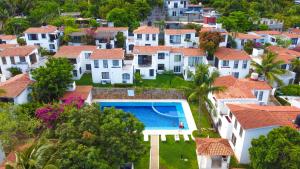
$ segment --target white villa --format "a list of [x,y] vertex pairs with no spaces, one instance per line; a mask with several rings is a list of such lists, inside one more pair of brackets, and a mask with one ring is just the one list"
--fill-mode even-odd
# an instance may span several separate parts
[[260,36],[252,34],[236,33],[232,33],[232,35],[235,41],[237,46],[236,47],[237,49],[242,50],[244,49],[244,44],[248,42],[248,41],[257,42],[261,42],[263,38]]
[[0,73],[4,75],[7,78],[11,77],[11,72],[7,69],[14,67],[18,68],[24,73],[29,72],[29,70],[38,67],[40,63],[39,63],[42,59],[39,54],[38,52],[38,48],[35,46],[19,46],[15,47],[11,47],[3,48],[2,52],[0,49],[0,58],[1,56],[0,65]]
[[259,36],[262,38],[257,42],[263,43],[261,44],[269,43],[273,45],[274,45],[278,44],[276,43],[277,37],[281,35],[281,32],[277,31],[265,30],[267,31],[260,31],[248,32],[248,34]]
[[15,35],[0,35],[0,44],[18,44],[17,41],[17,36]]
[[141,26],[133,31],[134,37],[134,45],[137,46],[158,46],[159,38],[158,36],[160,31],[158,30],[160,29],[152,26]]
[[30,78],[28,74],[21,74],[17,75],[4,82],[0,82],[0,89],[4,90],[4,93],[0,94],[0,101],[3,102],[11,102],[15,104],[23,104],[28,102],[28,96],[30,92],[29,86],[30,88],[30,86],[33,82]]
[[213,63],[212,63],[215,68],[217,68],[220,73],[221,76],[233,75],[234,77],[239,78],[244,78],[249,74],[250,66],[250,56],[244,51],[242,51],[234,49],[221,47],[215,52],[214,57]]
[[59,37],[61,35],[61,31],[55,26],[50,25],[46,25],[46,26],[37,27],[33,27],[29,28],[24,32],[27,45],[33,45],[42,47],[51,52],[57,52],[59,47],[60,42]]
[[184,12],[187,10],[189,2],[189,0],[165,0],[165,5],[167,9],[168,16],[171,18],[176,18],[174,19],[181,17],[179,16],[183,16]]
[[195,37],[196,31],[193,29],[165,29],[165,34],[164,38],[165,42],[165,46],[180,47],[190,48],[191,47],[198,47],[199,42],[199,38],[197,38]]
[[139,72],[144,79],[155,79],[157,74],[157,73],[161,73],[165,71],[171,71],[176,74],[183,74],[186,80],[190,78],[189,76],[190,72],[195,73],[195,66],[201,63],[207,64],[206,55],[202,50],[195,48],[175,48],[164,46],[135,46],[133,54],[134,54],[133,64],[134,66],[134,72]]
[[127,49],[128,50],[128,31],[128,27],[98,27],[94,34],[96,46],[100,48],[101,49],[107,49],[116,48],[116,35],[120,32],[122,32],[124,37],[126,38],[126,41],[124,45],[127,46],[126,50]]

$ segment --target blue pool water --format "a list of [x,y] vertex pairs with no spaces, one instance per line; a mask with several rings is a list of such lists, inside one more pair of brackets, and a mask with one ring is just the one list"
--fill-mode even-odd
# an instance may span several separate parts
[[142,122],[144,123],[146,131],[147,130],[178,130],[181,121],[184,125],[184,129],[182,130],[187,130],[188,126],[182,106],[182,104],[178,102],[99,102],[101,109],[103,109],[107,107],[115,107],[116,109],[120,109],[126,112],[131,113]]

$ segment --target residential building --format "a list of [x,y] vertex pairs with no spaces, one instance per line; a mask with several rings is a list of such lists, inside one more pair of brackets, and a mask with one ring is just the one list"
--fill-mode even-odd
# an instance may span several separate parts
[[122,33],[126,40],[124,45],[124,49],[126,48],[128,51],[128,42],[127,42],[129,34],[128,33],[128,27],[98,27],[94,34],[96,45],[97,46],[101,49],[106,49],[117,48],[116,43],[117,42],[116,35],[120,32]]
[[196,144],[196,148],[197,158],[199,169],[228,169],[229,167],[230,159],[232,155],[234,155],[233,151],[227,139],[217,138],[196,138],[195,140]]
[[168,18],[172,20],[176,20],[177,19],[178,21],[179,17],[183,16],[184,12],[187,10],[189,2],[188,0],[165,0],[165,7],[167,8]]
[[293,122],[297,119],[296,118],[300,113],[300,109],[295,107],[289,106],[262,106],[254,104],[227,104],[228,111],[222,115],[218,125],[219,132],[222,138],[231,140],[229,142],[239,163],[245,164],[250,163],[249,150],[251,146],[251,141],[257,138],[262,135],[267,135],[272,129],[277,128],[283,126],[288,126],[295,129],[299,131],[299,126]]
[[134,37],[134,45],[137,46],[158,46],[159,38],[159,28],[154,27],[150,26],[142,26],[133,31]]
[[256,42],[261,42],[261,39],[263,39],[262,37],[252,34],[236,33],[232,33],[232,37],[233,37],[235,41],[237,46],[236,45],[236,49],[244,50],[242,49],[244,49],[244,45],[248,42],[251,41],[255,43]]
[[[89,28],[79,28],[79,30],[78,31],[72,32],[68,35],[69,37],[68,45],[71,46],[77,46],[86,45],[88,44],[88,40],[90,40],[87,38],[91,38],[90,41],[93,41],[94,37],[93,36],[93,30]],[[88,37],[89,36],[91,37]]]
[[78,98],[83,99],[86,104],[92,104],[92,88],[94,87],[90,86],[76,86],[75,82],[74,81],[74,86],[71,90],[67,91],[64,95],[60,100],[63,102],[68,99],[73,98]]
[[205,32],[218,32],[220,33],[222,37],[222,41],[220,42],[219,47],[225,47],[227,46],[228,38],[228,32],[224,29],[220,28],[223,26],[219,25],[215,26],[217,27],[205,27],[201,28],[200,33]]
[[57,52],[60,44],[59,36],[61,36],[61,31],[55,26],[49,25],[45,25],[47,26],[35,27],[31,27],[27,29],[24,33],[25,34],[25,38],[27,45],[33,45],[41,47],[51,52]]
[[300,34],[298,34],[285,32],[281,34],[282,39],[287,40],[289,40],[291,42],[291,46],[290,44],[289,48],[294,48],[300,45]]
[[2,74],[7,78],[11,77],[11,72],[7,69],[14,67],[19,68],[22,72],[23,73],[29,72],[30,70],[40,66],[41,60],[45,60],[45,58],[41,58],[38,52],[38,48],[35,46],[19,46],[15,47],[8,47],[2,50],[2,52],[0,49],[0,55],[1,59],[0,64],[0,74]]
[[200,22],[202,18],[202,12],[203,14],[202,5],[190,4],[189,4],[187,9],[183,14],[183,15],[186,19],[187,22]]
[[72,70],[74,80],[79,80],[85,72],[91,72],[92,68],[90,57],[94,50],[98,49],[97,48],[96,46],[83,45],[81,46],[62,46],[59,50],[54,56],[55,58],[64,57],[62,58],[67,58],[74,67],[73,72]]
[[197,65],[201,63],[207,64],[206,55],[203,51],[197,48],[180,48],[165,46],[135,46],[133,54],[134,54],[133,64],[134,66],[134,72],[139,72],[144,79],[155,79],[157,74],[158,73],[162,73],[165,71],[171,71],[176,74],[183,74],[186,80],[190,80],[190,72],[194,73]]
[[193,29],[165,29],[165,33],[164,38],[165,42],[165,46],[180,47],[190,48],[191,47],[197,47],[199,43],[199,38],[197,38],[195,37],[196,31]]
[[28,102],[28,96],[30,93],[30,86],[33,82],[29,77],[29,75],[27,74],[20,74],[11,78],[4,82],[1,82],[0,85],[0,89],[5,91],[4,92],[0,94],[0,101],[3,102],[11,102],[15,104],[23,104]]
[[236,49],[220,47],[215,53],[214,56],[213,64],[215,68],[217,68],[220,73],[221,76],[233,75],[234,77],[239,78],[244,78],[249,74],[250,66],[250,56],[244,51],[236,50]]
[[258,24],[262,24],[267,25],[269,30],[282,31],[283,29],[284,22],[282,21],[277,20],[277,19],[261,18],[261,19],[258,23]]
[[258,31],[250,32],[247,34],[257,35],[255,36],[259,36],[262,38],[258,40],[260,41],[256,41],[261,43],[263,44],[268,43],[274,45],[278,44],[276,43],[278,36],[280,36],[282,33],[278,31],[266,30],[264,31]]
[[133,69],[132,62],[128,62],[124,60],[125,53],[123,49],[119,48],[115,48],[113,49],[101,49],[95,50],[92,54],[90,59],[92,60],[92,75],[93,83],[100,83],[105,84],[109,83],[113,84],[118,83],[133,83]]
[[0,35],[0,44],[18,44],[17,41],[17,36],[13,35]]

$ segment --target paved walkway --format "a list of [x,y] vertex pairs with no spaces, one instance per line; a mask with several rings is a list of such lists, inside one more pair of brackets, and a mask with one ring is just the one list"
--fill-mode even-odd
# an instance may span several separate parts
[[159,169],[159,136],[157,135],[151,135],[151,142],[150,157],[150,164],[149,168],[152,169]]

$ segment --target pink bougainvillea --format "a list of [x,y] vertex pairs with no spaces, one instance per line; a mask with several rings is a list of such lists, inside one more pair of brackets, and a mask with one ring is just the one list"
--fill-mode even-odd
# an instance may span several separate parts
[[84,104],[84,100],[81,97],[71,96],[64,100],[63,99],[63,103],[58,105],[53,105],[49,104],[37,109],[35,113],[36,117],[40,119],[48,128],[53,128],[57,120],[62,112],[64,112],[65,107],[68,106],[73,106],[77,108],[78,109],[82,108]]

